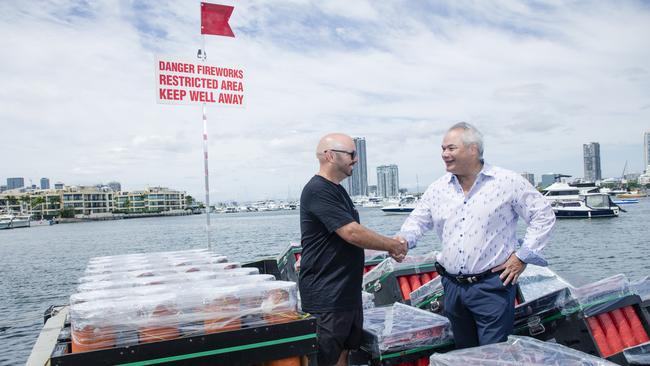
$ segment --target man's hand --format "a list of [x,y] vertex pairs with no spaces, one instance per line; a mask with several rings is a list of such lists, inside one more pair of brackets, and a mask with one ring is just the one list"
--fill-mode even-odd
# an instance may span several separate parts
[[497,272],[503,270],[500,276],[504,286],[508,285],[509,283],[516,284],[518,279],[520,275],[526,268],[526,263],[522,262],[513,252],[506,262],[492,269],[492,272]]
[[406,255],[408,251],[408,245],[406,240],[400,237],[396,237],[392,239],[394,243],[392,247],[388,252],[391,257],[398,262],[402,262]]
[[296,273],[300,272],[301,258],[301,256],[296,262],[294,265],[294,269]]

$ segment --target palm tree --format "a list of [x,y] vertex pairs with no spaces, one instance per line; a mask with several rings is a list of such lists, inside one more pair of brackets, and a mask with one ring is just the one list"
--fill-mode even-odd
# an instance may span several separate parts
[[30,204],[30,209],[33,214],[35,210],[37,206],[38,207],[40,212],[39,213],[40,218],[42,219],[44,210],[44,204],[45,200],[43,196],[39,196],[35,197],[31,197]]

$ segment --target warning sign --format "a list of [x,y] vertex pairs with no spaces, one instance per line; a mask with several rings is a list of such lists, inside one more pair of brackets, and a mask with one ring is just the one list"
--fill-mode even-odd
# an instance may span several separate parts
[[199,61],[189,61],[185,59],[157,56],[155,63],[157,88],[156,89],[156,96],[158,103],[167,104],[199,104],[203,103],[217,105],[244,106],[244,70],[237,68],[216,66]]

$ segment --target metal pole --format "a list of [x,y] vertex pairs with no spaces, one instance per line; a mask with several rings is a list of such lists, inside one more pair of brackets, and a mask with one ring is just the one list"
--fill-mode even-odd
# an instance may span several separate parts
[[[202,108],[203,132],[203,143],[204,163],[205,185],[206,214],[206,229],[208,249],[211,250],[210,229],[210,210],[209,187],[209,180],[208,157],[208,141],[207,126],[206,107],[206,103],[202,103]],[[200,57],[205,64],[207,57],[205,50],[205,37],[206,36],[202,35],[202,46],[201,50]]]

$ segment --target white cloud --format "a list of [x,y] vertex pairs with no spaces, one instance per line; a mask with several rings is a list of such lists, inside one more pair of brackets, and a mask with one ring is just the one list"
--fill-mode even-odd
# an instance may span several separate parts
[[[246,108],[208,108],[210,169],[214,199],[285,197],[289,190],[296,197],[303,183],[317,170],[313,150],[320,135],[336,130],[367,138],[369,177],[374,182],[374,166],[392,162],[400,165],[401,182],[414,186],[416,174],[422,187],[442,173],[438,146],[446,127],[462,119],[475,124],[485,133],[487,160],[514,170],[541,173],[555,171],[582,176],[582,143],[600,141],[604,175],[620,175],[619,161],[629,160],[628,170],[642,170],[642,131],[649,129],[650,55],[646,34],[650,33],[650,10],[646,4],[632,1],[615,3],[587,2],[537,5],[520,2],[438,2],[434,3],[261,1],[236,3],[231,22],[237,38],[210,37],[206,39],[209,63],[243,66],[246,73]],[[197,106],[167,106],[155,104],[153,62],[155,54],[193,57],[199,45],[199,1],[133,3],[60,1],[4,3],[0,6],[0,47],[6,57],[0,58],[0,131],[4,153],[13,156],[0,162],[2,176],[48,177],[74,184],[119,180],[127,189],[139,189],[146,184],[172,186],[200,197],[203,190],[202,132],[201,111]]]

